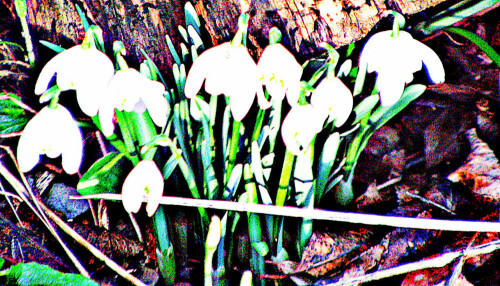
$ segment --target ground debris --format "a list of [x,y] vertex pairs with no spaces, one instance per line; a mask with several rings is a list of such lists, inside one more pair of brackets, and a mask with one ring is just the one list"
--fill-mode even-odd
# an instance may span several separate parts
[[486,143],[479,139],[475,129],[469,129],[467,132],[467,138],[471,146],[471,152],[467,159],[467,163],[448,176],[448,179],[454,182],[460,182],[467,186],[474,194],[489,201],[500,202],[500,166],[498,160],[493,152]]

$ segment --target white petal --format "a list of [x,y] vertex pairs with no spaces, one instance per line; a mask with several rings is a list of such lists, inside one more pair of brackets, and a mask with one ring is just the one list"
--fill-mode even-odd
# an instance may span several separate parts
[[146,207],[148,215],[152,216],[156,210],[159,204],[159,201],[162,195],[164,185],[163,176],[154,162],[149,160],[145,160],[140,162],[134,167],[125,180],[122,189],[122,202],[126,211],[129,212],[138,212],[142,203],[143,198],[146,193],[146,187],[148,190],[148,202]]
[[31,170],[36,165],[37,165],[40,159],[40,139],[43,138],[44,115],[43,111],[46,107],[39,112],[28,122],[23,131],[19,140],[17,148],[17,158],[19,166],[21,172],[27,172]]
[[[225,57],[225,52],[227,49],[226,43],[218,46],[210,48],[202,53],[195,61],[191,67],[189,71],[186,79],[184,93],[187,98],[191,98],[195,96],[200,90],[202,86],[210,71],[217,67],[220,63],[217,62],[220,61]],[[214,95],[221,94],[219,93]]]
[[122,203],[126,211],[130,213],[137,213],[141,206],[145,192],[146,183],[143,176],[145,175],[140,168],[140,164],[136,165],[128,175],[125,180],[122,187]]
[[379,73],[377,77],[377,86],[379,90],[380,98],[382,106],[390,106],[395,104],[401,97],[404,90],[405,84],[405,75],[397,74],[397,70],[395,73]]
[[114,124],[113,120],[115,113],[115,109],[113,105],[112,98],[108,97],[102,100],[99,110],[98,116],[101,127],[103,134],[107,137],[111,136],[114,132]]
[[142,161],[147,163],[147,175],[148,173],[147,185],[149,193],[147,194],[148,200],[146,207],[147,214],[151,217],[156,211],[159,205],[161,197],[162,197],[164,188],[164,180],[162,174],[154,162],[155,161]]
[[59,114],[58,115],[60,124],[58,130],[61,135],[63,144],[62,149],[62,166],[66,173],[73,174],[79,171],[81,165],[83,154],[83,139],[81,131],[73,117],[69,111],[63,106],[59,104],[56,110]]
[[445,79],[445,73],[443,65],[439,57],[432,49],[420,42],[417,42],[419,47],[420,57],[423,63],[428,77],[430,81],[434,84],[442,83]]
[[153,121],[157,126],[162,127],[166,126],[167,117],[169,110],[169,106],[167,101],[164,96],[165,88],[161,83],[147,79],[144,85],[145,89],[142,94],[141,98],[145,105]]
[[342,126],[347,120],[352,112],[353,104],[353,97],[351,92],[343,83],[339,78],[336,77],[332,79],[327,78],[322,81],[314,91],[311,99],[311,103],[316,109],[326,113],[329,117],[330,122],[335,119],[335,126],[338,127]]
[[298,155],[307,149],[314,136],[322,130],[323,123],[325,118],[319,115],[317,110],[314,109],[312,105],[297,105],[290,110],[283,122],[281,132],[283,140],[288,150],[294,155]]

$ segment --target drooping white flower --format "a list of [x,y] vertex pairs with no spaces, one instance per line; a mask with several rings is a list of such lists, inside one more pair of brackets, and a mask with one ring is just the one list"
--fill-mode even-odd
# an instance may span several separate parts
[[382,106],[389,106],[395,104],[401,96],[404,90],[405,84],[413,81],[413,73],[420,70],[424,67],[430,81],[434,84],[444,82],[445,76],[444,68],[441,61],[436,53],[426,45],[412,38],[410,34],[404,31],[399,31],[399,37],[391,37],[392,30],[377,33],[370,38],[366,43],[362,51],[359,61],[360,69],[366,67],[367,72],[377,72],[377,85],[379,92]]
[[148,216],[152,216],[158,208],[160,200],[162,196],[164,187],[164,182],[163,177],[155,162],[150,160],[143,160],[138,163],[127,176],[122,187],[122,202],[126,211],[135,213],[139,211],[144,197],[147,197],[148,201],[146,205],[146,209]]
[[104,136],[110,136],[114,131],[114,125],[113,120],[115,108],[121,111],[143,113],[147,109],[153,121],[156,125],[161,127],[165,126],[169,109],[168,103],[164,96],[165,89],[164,85],[156,81],[151,80],[133,68],[117,71],[106,89],[107,94],[99,110],[99,119]]
[[87,48],[83,48],[80,44],[59,53],[46,64],[39,75],[35,88],[35,94],[39,95],[47,90],[54,74],[57,74],[56,83],[61,90],[76,90],[78,104],[84,113],[89,116],[94,116],[98,113],[99,104],[104,95],[104,90],[113,76],[114,72],[113,63],[105,54],[93,47]]
[[260,77],[261,83],[266,86],[267,90],[274,101],[282,101],[286,93],[288,102],[292,106],[297,104],[301,86],[300,81],[303,71],[301,65],[296,60],[294,56],[281,44],[278,43],[269,45],[265,48],[258,62],[257,66]]
[[299,155],[308,148],[315,135],[321,131],[323,127],[323,124],[326,118],[325,114],[316,110],[310,103],[305,105],[297,105],[292,108],[287,115],[282,123],[281,132],[284,143],[290,152],[295,155]]
[[187,76],[184,90],[186,97],[190,99],[197,95],[205,81],[205,91],[212,95],[218,95],[223,94],[229,97],[229,101],[231,112],[235,120],[240,121],[245,117],[252,105],[256,95],[261,108],[265,109],[270,107],[270,103],[266,101],[259,79],[256,65],[245,46],[234,47],[229,42],[211,48],[202,53],[193,64]]
[[351,92],[338,77],[329,78],[327,77],[320,82],[313,92],[311,98],[311,103],[316,110],[325,114],[329,118],[329,122],[335,120],[335,126],[338,127],[342,126],[347,120],[352,111],[353,105],[353,96]]
[[23,131],[17,146],[17,158],[21,172],[27,172],[40,162],[40,155],[46,155],[50,158],[54,158],[62,156],[62,167],[66,173],[71,174],[78,172],[82,161],[83,149],[83,140],[81,132],[76,122],[70,112],[63,106],[59,104],[53,109],[47,106],[43,108],[28,122]]

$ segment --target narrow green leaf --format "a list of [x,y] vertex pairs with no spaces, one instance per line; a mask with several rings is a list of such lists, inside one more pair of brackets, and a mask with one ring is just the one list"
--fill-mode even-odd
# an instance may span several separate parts
[[359,123],[366,115],[366,114],[370,113],[379,101],[379,96],[378,94],[374,94],[367,97],[360,102],[353,110],[356,116],[355,121],[354,119],[353,125]]
[[81,9],[79,5],[75,5],[75,7],[77,11],[83,26],[85,33],[89,28],[90,26],[87,19],[85,15]]
[[500,55],[496,52],[492,46],[491,46],[477,35],[471,32],[464,29],[462,29],[458,27],[449,27],[445,29],[446,31],[454,33],[464,37],[469,40],[477,46],[499,67],[500,67]]
[[195,29],[192,25],[188,26],[187,30],[192,43],[195,47],[198,53],[204,50],[205,48],[202,40],[199,34]]
[[408,105],[410,103],[424,93],[426,89],[426,86],[421,84],[414,84],[406,87],[401,98],[397,103],[392,106],[386,107],[381,106],[374,111],[370,118],[370,124],[375,126],[375,129],[379,129],[381,127]]
[[340,145],[340,137],[338,132],[335,132],[328,137],[323,146],[323,148],[318,165],[316,177],[316,182],[315,201],[317,205],[319,203],[323,195],[334,163],[336,158],[338,149]]
[[171,39],[168,34],[164,37],[166,38],[167,46],[170,52],[170,53],[174,59],[174,60],[177,65],[181,65],[181,63],[182,63],[176,50]]
[[201,34],[200,31],[201,22],[195,9],[191,2],[187,1],[184,7],[185,17],[185,23],[188,28],[191,24],[198,34]]
[[186,29],[186,28],[183,27],[179,25],[178,28],[179,32],[181,35],[186,44],[190,44],[189,38],[188,37],[188,33]]
[[66,49],[62,47],[52,43],[42,40],[40,40],[39,43],[54,51],[58,53],[62,52],[62,51],[66,50]]

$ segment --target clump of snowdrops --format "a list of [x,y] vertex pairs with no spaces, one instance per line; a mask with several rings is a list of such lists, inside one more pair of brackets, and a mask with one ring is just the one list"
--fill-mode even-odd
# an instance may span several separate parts
[[[120,192],[124,210],[131,215],[140,211],[143,201],[154,226],[158,260],[163,279],[170,284],[175,280],[175,261],[169,215],[160,204],[161,197],[165,195],[283,206],[288,205],[304,208],[315,208],[327,192],[335,192],[337,205],[348,205],[353,199],[352,181],[355,167],[361,153],[373,133],[426,90],[423,84],[411,84],[415,72],[424,68],[431,83],[444,82],[444,69],[438,56],[429,48],[404,31],[404,18],[395,12],[393,29],[374,34],[366,43],[357,60],[352,58],[353,44],[342,57],[328,43],[323,43],[325,55],[302,64],[280,42],[282,33],[274,27],[269,33],[269,44],[255,62],[246,45],[249,14],[242,14],[239,19],[237,32],[231,41],[206,49],[201,39],[200,22],[190,2],[185,8],[186,28],[180,26],[179,31],[184,40],[178,53],[168,35],[166,40],[175,62],[172,67],[173,87],[168,87],[154,63],[147,57],[138,69],[129,67],[123,56],[127,52],[121,42],[114,42],[111,59],[106,53],[100,28],[86,24],[86,36],[82,44],[66,49],[54,47],[60,52],[45,65],[34,88],[44,106],[27,124],[18,143],[17,157],[21,171],[28,172],[38,164],[42,155],[52,158],[62,157],[62,167],[67,174],[83,173],[77,188],[82,195]],[[296,247],[286,249],[283,244],[285,226],[283,217],[224,211],[210,213],[199,207],[197,219],[194,223],[199,245],[205,245],[205,284],[227,284],[227,269],[231,269],[237,225],[247,224],[251,251],[250,271],[256,275],[266,274],[265,260],[285,261],[294,250],[300,255],[312,234],[312,220],[304,219],[297,222],[298,236]],[[75,90],[77,103],[82,112],[91,118],[96,128],[113,148],[87,170],[80,170],[84,152],[82,132],[71,111],[59,102],[60,96],[71,96],[66,90]],[[371,89],[364,87],[366,73],[376,73],[376,80]],[[264,285],[264,279],[255,279],[254,283]]]

